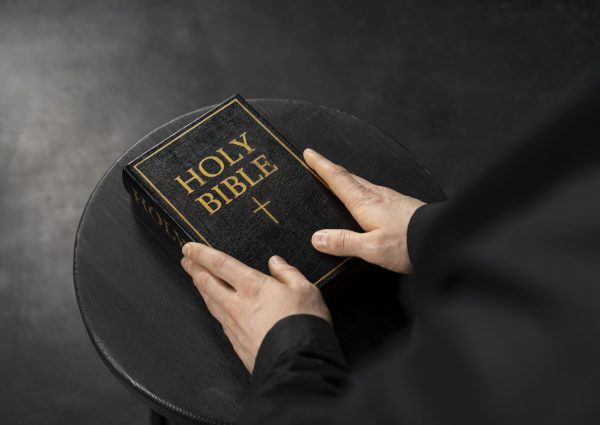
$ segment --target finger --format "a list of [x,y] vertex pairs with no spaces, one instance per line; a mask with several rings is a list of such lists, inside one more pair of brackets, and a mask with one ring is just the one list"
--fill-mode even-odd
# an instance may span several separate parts
[[338,256],[349,256],[362,257],[366,249],[366,245],[369,238],[369,233],[360,233],[344,229],[323,229],[314,233],[311,239],[314,248],[321,252]]
[[351,173],[351,176],[361,184],[366,187],[373,188],[377,186],[373,183],[369,181],[364,178]]
[[333,192],[344,204],[351,212],[352,208],[364,193],[365,187],[349,172],[345,168],[330,161],[310,148],[304,151],[304,157],[307,163],[327,184]]
[[[208,271],[200,266],[196,265],[185,257],[182,260],[182,265],[190,275],[196,276],[193,281],[196,288],[202,297],[209,312],[223,325],[225,324],[228,316],[226,313],[227,306],[233,305],[233,290],[230,286],[213,276],[214,279],[221,282],[217,283],[223,285],[228,292],[232,294],[227,294],[218,290],[218,286],[213,286],[214,282],[204,279],[203,271],[207,275],[212,276]],[[202,269],[199,273],[195,268]]]
[[268,264],[271,275],[273,277],[279,281],[286,284],[292,284],[290,285],[306,282],[307,280],[301,272],[295,267],[287,263],[282,257],[276,256],[272,256],[269,260]]
[[220,306],[226,305],[228,300],[234,293],[234,289],[225,282],[213,275],[204,267],[191,261],[188,257],[184,257],[181,262],[184,269],[192,278],[195,286],[204,298],[209,298]]
[[266,282],[268,276],[246,265],[221,251],[200,243],[191,242],[184,245],[182,252],[195,263],[204,267],[215,276],[223,280],[233,287],[236,291],[247,290],[246,286],[251,285],[257,282]]

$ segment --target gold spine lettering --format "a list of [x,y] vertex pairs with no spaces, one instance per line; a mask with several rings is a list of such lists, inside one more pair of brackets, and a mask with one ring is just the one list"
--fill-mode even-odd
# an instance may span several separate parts
[[181,238],[179,234],[175,229],[171,229],[168,222],[164,220],[164,225],[165,231],[172,239],[178,243],[180,247],[184,247],[183,246],[186,242]]
[[158,225],[162,227],[167,235],[179,244],[180,248],[187,243],[179,234],[176,229],[171,228],[168,221],[162,218],[158,211],[152,206],[148,207],[146,199],[138,193],[138,191],[131,187],[133,193],[134,199],[138,204],[142,206],[146,213],[148,213]]
[[145,211],[148,212],[148,209],[145,198],[144,198],[133,188],[130,189],[133,191],[135,201],[142,206]]
[[165,231],[173,240],[177,240],[176,233],[177,232],[173,232],[176,234],[172,234],[170,230],[171,230],[169,225],[168,222],[165,221],[164,224]]
[[163,225],[163,220],[159,213],[152,207],[148,207],[148,212],[158,225],[161,226]]

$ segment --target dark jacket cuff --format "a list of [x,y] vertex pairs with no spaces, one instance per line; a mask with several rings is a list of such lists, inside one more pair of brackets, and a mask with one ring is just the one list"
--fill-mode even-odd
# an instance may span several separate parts
[[313,315],[305,314],[299,314],[286,317],[277,322],[266,335],[258,351],[252,376],[254,383],[262,382],[270,370],[283,358],[285,354],[295,350],[309,347],[314,350],[345,363],[339,343],[331,324],[324,319]]
[[409,223],[407,231],[407,246],[408,254],[414,269],[418,270],[420,263],[422,244],[426,238],[426,234],[431,225],[431,223],[436,221],[438,217],[442,215],[446,208],[446,202],[437,202],[439,203],[426,204],[418,208],[414,213]]

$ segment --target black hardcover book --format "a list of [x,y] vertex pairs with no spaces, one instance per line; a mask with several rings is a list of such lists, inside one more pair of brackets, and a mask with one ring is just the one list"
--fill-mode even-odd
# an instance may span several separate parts
[[189,241],[201,242],[223,251],[256,269],[268,274],[267,262],[270,256],[277,254],[296,267],[313,283],[325,290],[337,287],[349,277],[348,271],[362,268],[365,263],[355,258],[341,258],[320,253],[311,246],[311,236],[317,230],[325,228],[361,229],[343,205],[320,178],[307,165],[299,152],[240,96],[236,95],[172,135],[127,165],[123,171],[124,183],[140,213],[153,221],[157,232],[167,236],[174,241],[168,243],[172,249],[178,249]]

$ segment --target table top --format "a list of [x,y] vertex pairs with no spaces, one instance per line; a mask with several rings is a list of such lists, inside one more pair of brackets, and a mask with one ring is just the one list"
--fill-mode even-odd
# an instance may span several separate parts
[[[104,175],[93,192],[83,213],[76,238],[74,257],[74,278],[77,300],[86,328],[99,355],[114,375],[128,388],[151,408],[178,422],[221,424],[232,423],[241,412],[251,377],[236,356],[217,322],[213,319],[171,250],[163,247],[138,216],[122,183],[121,174],[124,165],[189,122],[208,111],[208,107],[184,115],[160,127],[143,138],[119,158]],[[443,191],[428,171],[399,143],[381,131],[344,112],[300,101],[272,99],[249,100],[249,103],[300,150],[311,147],[363,177],[428,202],[445,199]],[[407,321],[397,296],[402,281],[398,275],[373,267],[362,274],[345,289],[328,300],[337,333],[349,362],[358,368],[366,362],[371,354]]]

